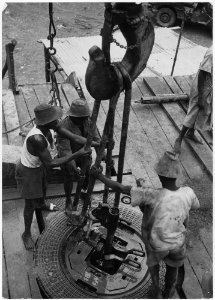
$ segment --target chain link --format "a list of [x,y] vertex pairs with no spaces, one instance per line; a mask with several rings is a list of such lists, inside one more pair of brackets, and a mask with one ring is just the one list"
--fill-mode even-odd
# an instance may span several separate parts
[[117,46],[126,50],[128,49],[132,49],[131,50],[139,46],[140,44],[141,43],[137,43],[133,45],[127,46],[125,46],[121,44],[115,39],[112,37],[112,42],[116,44],[116,46]]
[[55,74],[56,71],[58,71],[58,65],[54,58],[53,57],[56,53],[56,48],[52,45],[54,45],[54,38],[56,35],[56,31],[53,18],[53,4],[51,3],[49,3],[49,17],[50,21],[49,26],[49,34],[47,38],[49,41],[50,39],[50,47],[47,48],[49,54],[49,58],[50,60],[53,64],[55,68],[53,69],[49,69],[50,74],[51,78],[52,88],[51,86],[50,93],[52,96],[51,100],[48,102],[57,106],[57,105],[61,106],[60,92],[59,91],[57,80]]

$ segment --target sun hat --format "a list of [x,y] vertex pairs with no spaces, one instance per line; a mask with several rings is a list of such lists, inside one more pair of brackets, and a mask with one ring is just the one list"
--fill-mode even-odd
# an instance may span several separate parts
[[34,121],[36,125],[44,125],[54,121],[62,117],[63,113],[62,109],[61,108],[57,106],[53,106],[49,104],[45,103],[41,103],[40,105],[36,106],[34,110],[35,116],[35,121]]
[[77,117],[85,117],[90,116],[90,110],[88,104],[86,100],[82,98],[77,98],[72,101],[69,111],[67,113],[68,116]]
[[169,178],[178,178],[181,172],[181,169],[178,158],[178,154],[173,153],[169,151],[166,151],[155,166],[155,170],[158,175],[163,176]]

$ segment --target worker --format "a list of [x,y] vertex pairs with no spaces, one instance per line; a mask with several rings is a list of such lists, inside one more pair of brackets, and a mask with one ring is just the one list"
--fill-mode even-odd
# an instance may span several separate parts
[[[200,205],[198,200],[193,190],[189,187],[177,187],[176,181],[181,171],[177,156],[173,153],[166,151],[155,167],[163,188],[156,189],[151,187],[138,187],[126,186],[107,178],[102,174],[100,169],[93,166],[91,170],[92,174],[115,192],[123,193],[131,196],[131,206],[138,206],[143,213],[142,228],[142,237],[145,245],[147,256],[147,263],[152,280],[154,292],[153,298],[171,298],[174,293],[177,280],[178,268],[183,268],[186,248],[185,247],[186,228],[188,223],[189,213],[190,209],[198,209]],[[165,287],[164,291],[162,296],[159,284],[159,264],[163,260],[166,264]]]
[[[73,181],[76,176],[77,181],[82,174],[83,164],[85,163],[86,171],[81,193],[80,197],[84,198],[88,186],[89,180],[89,172],[92,160],[90,156],[88,160],[80,158],[75,159],[77,160],[70,161],[65,164],[61,166],[61,168],[64,174],[64,187],[66,199],[66,207],[65,211],[69,218],[72,214],[72,205],[71,194],[73,187]],[[61,121],[60,126],[79,136],[86,138],[88,134],[90,121],[90,110],[88,104],[86,100],[81,98],[77,98],[72,101],[71,105],[66,117]],[[60,134],[57,134],[57,145],[58,153],[59,157],[63,157],[71,152],[75,152],[80,149],[80,143],[75,143],[64,136]],[[92,146],[98,148],[100,141],[100,137],[98,134],[97,130],[95,131]]]
[[212,46],[206,52],[202,62],[201,63],[198,71],[194,79],[191,87],[190,96],[190,100],[188,109],[187,114],[183,123],[183,126],[179,135],[175,142],[174,149],[174,153],[180,153],[182,140],[186,133],[186,137],[193,140],[194,142],[202,144],[202,139],[196,136],[195,130],[202,130],[200,131],[212,130],[213,119],[212,114],[212,77],[213,69],[212,65],[213,61]]
[[78,142],[83,145],[86,143],[86,139],[83,139],[78,136],[67,133],[65,129],[59,127],[59,123],[58,119],[62,116],[62,108],[43,103],[35,107],[34,111],[35,115],[35,125],[29,132],[24,142],[20,159],[16,165],[16,170],[15,174],[17,182],[17,186],[21,193],[21,197],[25,199],[24,216],[24,221],[25,229],[22,238],[25,246],[28,251],[34,248],[34,243],[31,234],[31,227],[34,211],[37,209],[47,210],[52,211],[57,209],[53,204],[49,205],[45,205],[46,186],[47,188],[46,179],[46,169],[54,168],[81,156],[90,155],[91,150],[86,150],[82,147],[78,152],[68,153],[62,158],[56,158],[52,159],[51,154],[52,134],[51,136],[50,128],[70,137],[74,142]]

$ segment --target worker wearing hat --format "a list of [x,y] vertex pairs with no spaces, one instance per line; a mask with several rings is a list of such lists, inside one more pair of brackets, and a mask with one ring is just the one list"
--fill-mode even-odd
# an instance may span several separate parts
[[83,145],[86,143],[86,139],[80,139],[79,136],[68,134],[67,135],[65,129],[60,128],[58,120],[63,115],[62,108],[43,103],[34,108],[35,117],[34,126],[29,132],[24,142],[21,154],[21,157],[16,166],[16,174],[17,186],[20,191],[22,197],[25,201],[24,216],[25,230],[22,236],[24,244],[27,250],[30,250],[34,248],[34,243],[31,236],[31,227],[34,211],[37,209],[44,209],[52,211],[57,209],[54,205],[46,205],[44,200],[46,192],[47,181],[46,180],[46,169],[53,168],[84,155],[89,155],[90,151],[86,151],[83,147],[76,152],[68,153],[64,158],[51,158],[51,147],[53,141],[50,129],[60,132],[68,137],[72,140],[78,142]]
[[[72,133],[77,135],[81,137],[87,138],[90,122],[90,110],[88,104],[86,100],[82,98],[79,98],[72,100],[71,105],[66,117],[61,121],[60,126],[66,129]],[[66,199],[66,206],[65,210],[67,215],[71,217],[72,209],[72,205],[71,194],[73,186],[73,181],[78,179],[80,175],[80,171],[83,167],[83,163],[87,163],[86,168],[85,179],[83,183],[81,196],[84,197],[85,193],[88,186],[89,178],[89,171],[91,164],[92,160],[89,156],[88,162],[87,162],[81,158],[71,161],[61,166],[61,168],[64,174],[64,187]],[[66,138],[61,134],[57,134],[57,145],[58,153],[59,157],[63,157],[71,152],[74,153],[80,149],[80,144],[77,143]],[[100,142],[100,138],[96,129],[94,136],[92,146],[94,147],[98,147]]]
[[[111,180],[103,175],[100,170],[92,166],[91,173],[114,191],[131,195],[131,206],[138,206],[143,213],[142,228],[142,237],[145,245],[147,256],[147,263],[153,284],[154,298],[171,298],[174,294],[178,273],[178,269],[182,268],[182,274],[185,255],[185,235],[190,209],[196,209],[200,207],[199,202],[193,190],[189,187],[177,187],[176,181],[181,172],[178,157],[167,150],[156,165],[155,170],[159,177],[162,187],[157,189],[150,187],[138,187],[126,186]],[[159,286],[159,264],[161,260],[165,262],[166,266],[165,285],[163,296]],[[182,285],[182,279],[180,284]]]

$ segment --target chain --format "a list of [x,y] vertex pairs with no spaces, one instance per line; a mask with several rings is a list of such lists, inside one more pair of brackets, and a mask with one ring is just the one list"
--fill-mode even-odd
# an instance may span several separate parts
[[[51,3],[49,3],[49,17],[50,21],[49,26],[49,34],[47,38],[49,41],[50,39],[50,47],[48,48],[50,55],[54,55],[56,53],[56,49],[53,46],[54,38],[56,35],[56,31],[53,19],[53,4]],[[53,34],[52,32],[53,29]]]
[[140,44],[141,43],[137,43],[133,45],[127,46],[125,46],[121,44],[115,39],[114,39],[112,35],[112,42],[116,44],[116,46],[118,46],[119,47],[128,50],[126,49],[131,49],[131,50],[139,46]]
[[51,95],[52,93],[52,98],[49,103],[52,104],[61,106],[61,102],[59,90],[57,80],[55,74],[55,73],[58,69],[58,65],[53,56],[56,54],[56,48],[54,48],[54,38],[56,35],[56,29],[54,24],[53,15],[53,3],[49,3],[49,17],[50,21],[49,26],[49,34],[47,38],[49,41],[50,39],[50,47],[47,48],[49,54],[49,58],[50,60],[53,64],[55,68],[52,70],[53,69],[49,69],[50,74],[51,78],[52,86],[50,90]]

